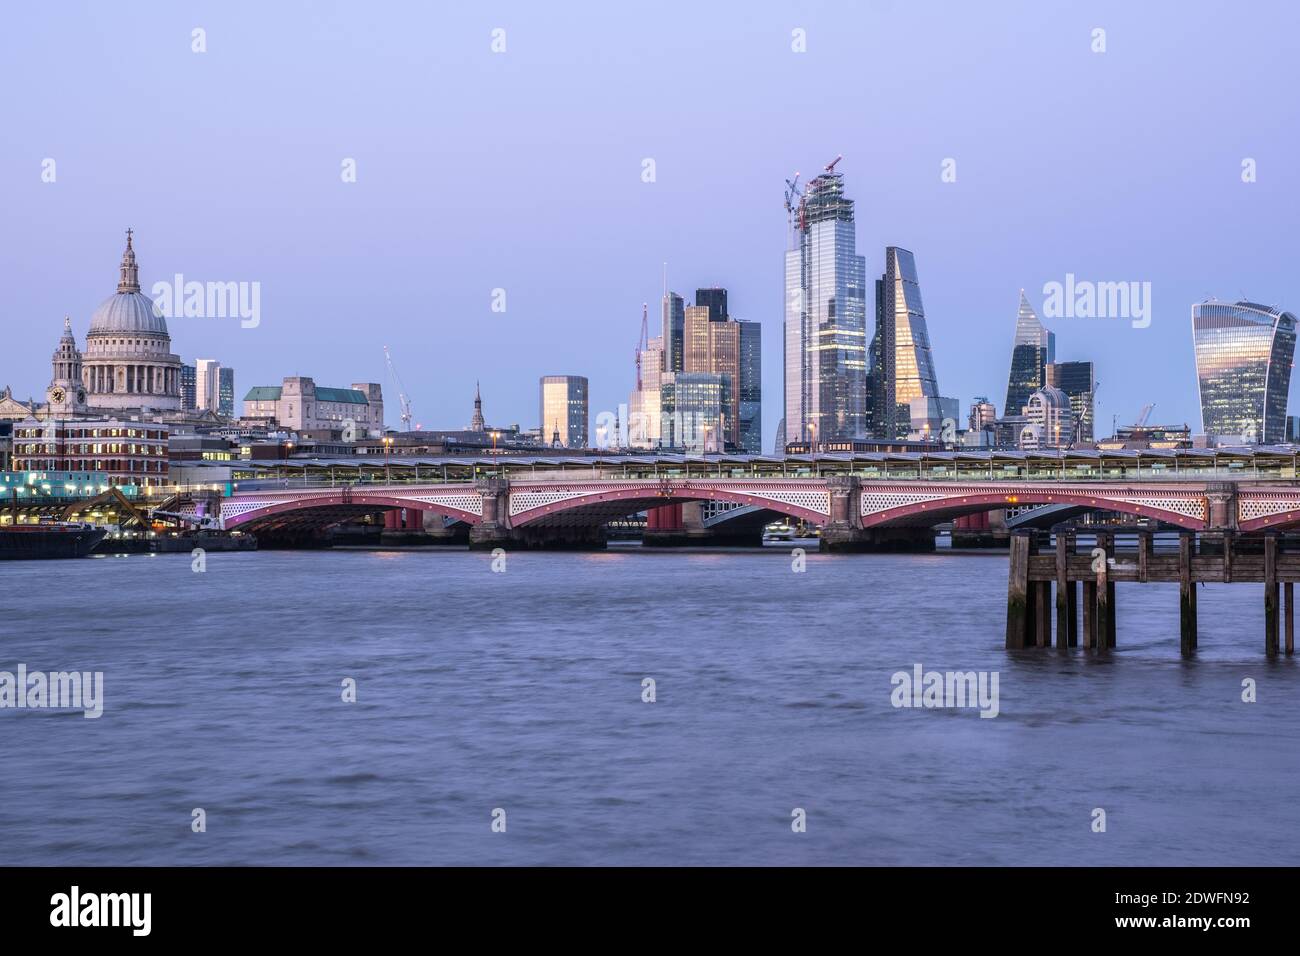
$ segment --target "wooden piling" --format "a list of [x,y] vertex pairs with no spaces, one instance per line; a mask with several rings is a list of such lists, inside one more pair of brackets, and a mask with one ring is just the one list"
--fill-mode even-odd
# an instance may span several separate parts
[[1096,582],[1090,579],[1083,581],[1083,623],[1084,641],[1083,645],[1085,649],[1091,649],[1095,647],[1096,637]]
[[1079,581],[1068,581],[1068,638],[1067,643],[1069,647],[1078,647],[1078,595]]
[[1140,531],[1137,536],[1138,542],[1138,579],[1140,583],[1146,583],[1148,579],[1149,558],[1151,553],[1152,539],[1150,532]]
[[1030,547],[1029,535],[1016,533],[1009,538],[1009,568],[1006,635],[1005,642],[1006,649],[1021,649],[1028,646],[1029,618],[1029,604],[1028,571]]
[[1095,589],[1096,593],[1095,599],[1096,607],[1094,618],[1095,629],[1094,646],[1098,651],[1104,651],[1113,646],[1113,638],[1110,631],[1113,626],[1113,613],[1111,609],[1111,600],[1114,588],[1109,579],[1109,561],[1112,551],[1111,536],[1100,532],[1097,536],[1097,546],[1104,552],[1097,562]]
[[1033,583],[1037,591],[1035,606],[1036,615],[1035,646],[1040,647],[1049,647],[1052,642],[1052,619],[1051,594],[1052,582],[1044,580]]
[[1180,611],[1180,651],[1183,656],[1191,656],[1195,649],[1197,640],[1196,601],[1196,584],[1192,577],[1191,568],[1191,559],[1193,551],[1193,534],[1180,534],[1179,539]]
[[1074,609],[1074,603],[1071,599],[1073,592],[1073,582],[1068,581],[1068,557],[1071,543],[1066,533],[1058,532],[1056,536],[1056,648],[1061,649],[1067,647],[1073,624],[1072,616]]
[[1267,656],[1276,656],[1279,651],[1277,555],[1277,537],[1273,534],[1266,534],[1264,540],[1264,600],[1265,622],[1265,651]]
[[1294,583],[1290,582],[1286,582],[1283,587],[1285,634],[1285,653],[1291,656],[1294,652]]

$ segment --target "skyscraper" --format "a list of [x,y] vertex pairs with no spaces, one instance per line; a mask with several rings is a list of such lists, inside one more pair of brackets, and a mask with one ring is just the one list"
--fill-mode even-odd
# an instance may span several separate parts
[[785,256],[784,381],[784,438],[786,442],[850,439],[866,435],[865,405],[867,361],[865,282],[865,260],[855,252],[854,202],[844,196],[842,174],[834,172],[834,162],[809,183],[798,204],[797,217],[792,208],[791,245]]
[[727,404],[722,411],[720,440],[733,446],[740,445],[741,324],[733,320],[714,321],[710,307],[697,305],[685,308],[685,372],[722,375],[727,379]]
[[197,409],[217,412],[220,396],[220,363],[213,359],[199,359],[196,361],[195,392]]
[[682,371],[684,367],[684,301],[682,297],[673,292],[665,291],[661,307],[661,327],[664,344],[664,371],[671,372]]
[[1055,335],[1044,327],[1021,289],[1016,327],[1004,414],[1008,416],[1020,415],[1031,394],[1046,385],[1046,366],[1055,361]]
[[1094,394],[1096,386],[1093,363],[1084,361],[1050,363],[1046,367],[1046,385],[1062,390],[1069,399],[1072,420],[1078,424],[1072,438],[1076,442],[1090,442],[1094,440]]
[[640,378],[639,387],[631,392],[627,424],[628,446],[638,448],[658,448],[661,436],[661,387],[666,375],[673,375],[664,371],[664,348],[662,336],[648,339],[647,347],[640,352]]
[[715,322],[725,321],[729,315],[727,301],[727,289],[714,287],[710,288],[696,289],[695,303],[696,307],[706,307],[709,311],[709,320]]
[[698,372],[681,372],[666,375],[661,389],[662,417],[662,443],[664,447],[677,449],[692,453],[724,451],[724,419],[733,403],[731,377],[723,374]]
[[761,440],[762,422],[761,402],[762,398],[761,375],[761,323],[753,321],[739,321],[740,362],[739,401],[739,422],[740,428],[739,443],[744,452],[750,454],[762,454]]
[[219,391],[217,411],[221,415],[227,417],[234,417],[234,396],[235,392],[234,369],[223,365],[219,370]]
[[556,443],[565,448],[585,448],[589,446],[588,423],[588,379],[582,376],[553,375],[541,377],[539,387],[539,404],[541,433],[544,444],[550,445]]
[[1296,316],[1275,308],[1243,301],[1233,304],[1210,301],[1192,306],[1192,327],[1203,431],[1212,436],[1228,436],[1265,444],[1281,443],[1285,435],[1288,390],[1296,337]]
[[181,399],[181,409],[191,411],[196,410],[196,369],[194,365],[182,364],[179,370],[179,387]]
[[[870,354],[872,370],[870,388],[873,404],[870,422],[876,436],[889,439],[905,437],[912,425],[912,402],[917,399],[939,399],[939,393],[914,257],[909,250],[891,246],[886,249],[885,273],[877,283],[877,321]],[[924,403],[927,407],[940,408],[941,402]]]

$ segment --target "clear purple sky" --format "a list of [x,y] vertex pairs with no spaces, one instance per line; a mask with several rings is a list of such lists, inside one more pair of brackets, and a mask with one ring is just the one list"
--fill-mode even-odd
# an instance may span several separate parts
[[[0,202],[6,299],[0,375],[22,397],[42,394],[65,312],[82,342],[92,309],[115,289],[124,228],[135,227],[143,286],[169,277],[262,283],[261,327],[244,330],[236,320],[173,319],[173,346],[187,360],[210,356],[237,368],[237,391],[304,373],[327,385],[381,380],[398,424],[381,348],[390,344],[425,428],[464,427],[479,378],[489,423],[536,426],[538,375],[589,375],[593,415],[627,400],[642,302],[650,301],[653,335],[664,260],[675,290],[726,285],[734,316],[764,323],[764,449],[780,416],[783,180],[797,169],[807,178],[840,152],[869,276],[880,273],[886,243],[916,253],[941,390],[963,402],[985,393],[1002,409],[1019,288],[1040,306],[1043,284],[1072,272],[1084,279],[1153,283],[1153,323],[1143,330],[1119,320],[1056,320],[1058,358],[1097,362],[1099,431],[1156,401],[1155,419],[1198,425],[1189,314],[1194,300],[1247,298],[1300,311],[1295,236],[1300,200],[1296,66],[1300,59],[1300,8],[1288,2],[897,3],[859,3],[124,3],[24,4],[7,11],[0,39]],[[357,159],[358,183],[340,182],[343,158]],[[192,28],[206,29],[208,53],[191,53]],[[807,53],[790,52],[793,28],[807,30]],[[940,162],[956,159],[957,183],[940,182]],[[1257,160],[1258,182],[1240,181],[1244,157]],[[494,27],[506,29],[506,54],[489,50]],[[507,289],[507,312],[489,310],[495,287]],[[655,158],[657,182],[641,182],[642,158]],[[1093,27],[1106,29],[1106,53],[1091,52]],[[57,182],[41,182],[41,161],[57,160]]]

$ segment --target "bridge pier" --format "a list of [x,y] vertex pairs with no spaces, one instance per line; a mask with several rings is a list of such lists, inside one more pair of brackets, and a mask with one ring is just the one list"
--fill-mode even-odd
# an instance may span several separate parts
[[492,550],[498,547],[505,547],[511,540],[508,518],[509,482],[506,478],[479,478],[474,485],[482,500],[482,521],[470,529],[469,546],[471,550]]

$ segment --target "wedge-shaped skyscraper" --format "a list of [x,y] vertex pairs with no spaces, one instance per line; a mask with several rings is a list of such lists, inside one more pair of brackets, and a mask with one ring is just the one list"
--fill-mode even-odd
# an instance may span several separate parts
[[1042,324],[1022,289],[1016,327],[1008,384],[1006,403],[1002,414],[1009,416],[1019,415],[1034,392],[1046,386],[1046,366],[1055,361],[1055,335]]
[[1203,431],[1210,435],[1272,445],[1284,441],[1289,383],[1296,338],[1296,319],[1293,314],[1250,302],[1224,303],[1213,301],[1192,305],[1192,326]]

